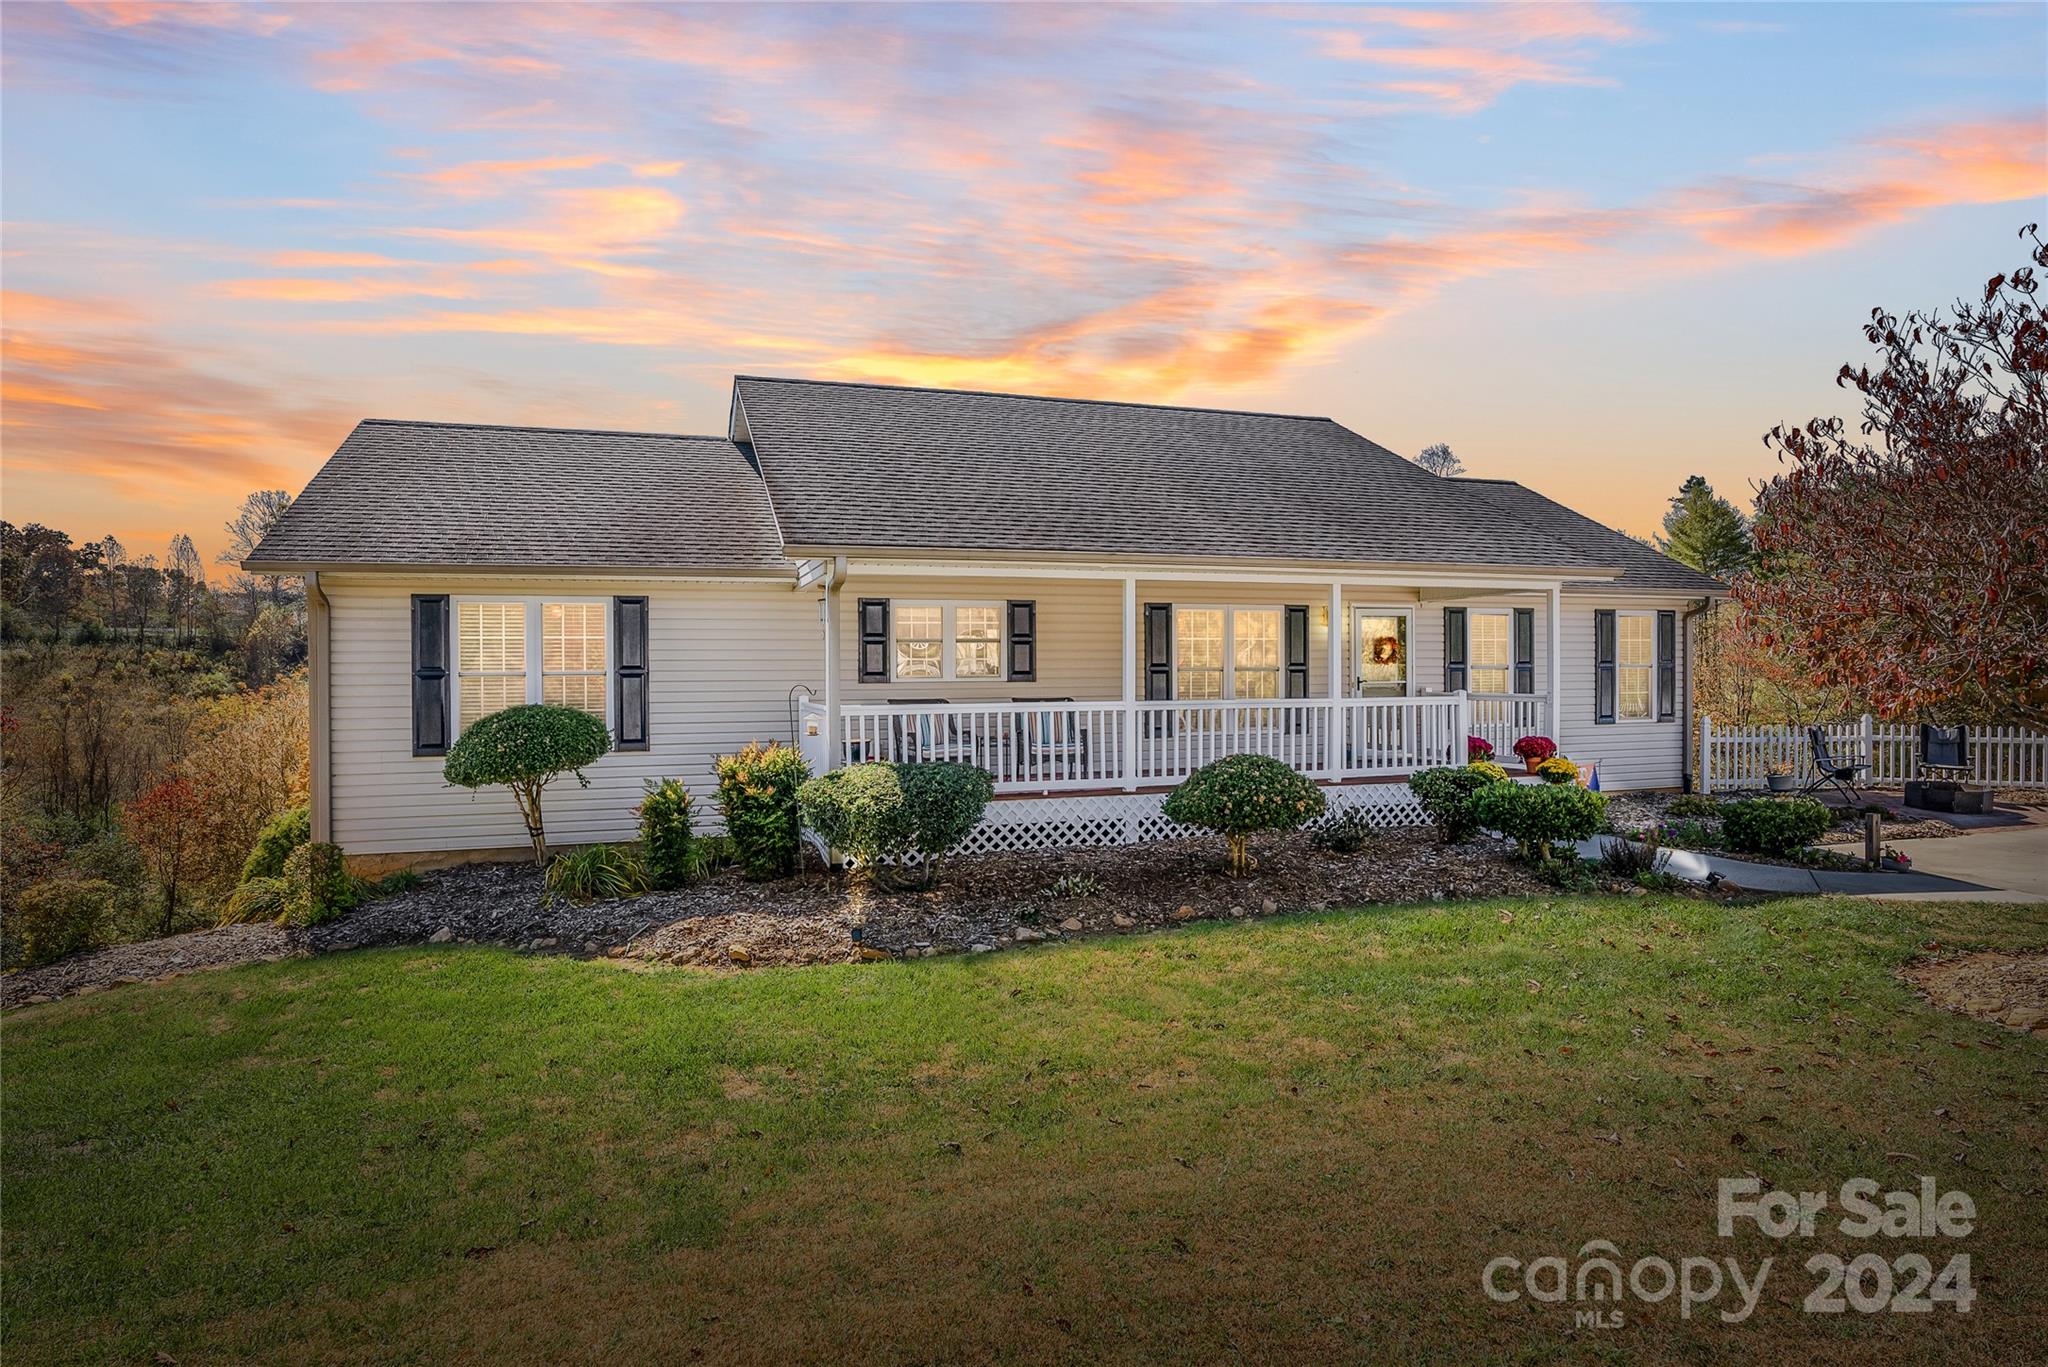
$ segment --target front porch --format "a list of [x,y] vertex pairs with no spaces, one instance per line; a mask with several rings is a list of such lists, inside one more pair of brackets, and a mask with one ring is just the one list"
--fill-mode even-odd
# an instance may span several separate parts
[[1524,734],[1556,735],[1562,584],[1510,572],[1396,576],[1188,568],[1132,570],[1107,566],[869,563],[811,562],[808,583],[822,590],[825,687],[797,706],[797,738],[814,772],[867,761],[970,763],[990,772],[999,796],[1139,792],[1171,788],[1206,763],[1233,754],[1265,754],[1325,784],[1396,779],[1426,768],[1465,763],[1467,736],[1484,736],[1501,756]]
[[1504,756],[1519,736],[1547,733],[1549,706],[1544,694],[1472,694],[1462,691],[1439,696],[1182,702],[1048,701],[846,704],[841,709],[838,754],[826,745],[830,719],[822,702],[800,704],[800,742],[814,772],[872,760],[969,763],[990,772],[998,795],[1171,787],[1212,760],[1243,753],[1266,755],[1323,782],[1402,777],[1422,769],[1466,763],[1467,737],[1483,736]]

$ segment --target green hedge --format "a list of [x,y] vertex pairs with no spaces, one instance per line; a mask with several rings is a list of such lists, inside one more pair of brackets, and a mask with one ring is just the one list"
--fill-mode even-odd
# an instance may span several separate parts
[[1602,795],[1574,784],[1517,784],[1512,782],[1488,786],[1475,796],[1471,813],[1481,826],[1498,831],[1516,840],[1522,857],[1538,864],[1549,862],[1554,844],[1572,844],[1596,835],[1604,823],[1606,802]]
[[1477,794],[1497,785],[1513,786],[1497,766],[1466,765],[1425,770],[1410,776],[1408,783],[1445,843],[1458,843],[1476,834],[1480,826],[1472,810]]
[[810,772],[798,751],[784,744],[754,742],[737,753],[716,760],[717,799],[742,875],[753,880],[771,879],[796,872],[802,843],[797,794]]
[[1726,803],[1721,810],[1722,833],[1729,848],[1739,851],[1781,857],[1792,855],[1822,834],[1832,823],[1832,814],[1823,803],[1808,797],[1756,798]]
[[694,849],[692,798],[680,780],[665,778],[658,782],[647,780],[646,793],[637,810],[642,840],[642,857],[649,885],[659,890],[683,886],[694,877],[698,867]]
[[880,881],[903,879],[914,866],[916,881],[928,887],[936,877],[945,853],[971,832],[994,794],[991,775],[975,766],[951,762],[907,764],[871,762],[837,770],[805,783],[799,793],[803,820],[833,847],[850,855]]

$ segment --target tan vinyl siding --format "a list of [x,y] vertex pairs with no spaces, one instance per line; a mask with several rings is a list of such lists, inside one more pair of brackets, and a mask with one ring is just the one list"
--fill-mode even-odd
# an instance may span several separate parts
[[[1594,614],[1598,609],[1668,611],[1676,612],[1682,632],[1684,613],[1690,600],[1605,594],[1566,594],[1564,598],[1564,703],[1558,741],[1563,752],[1580,761],[1598,760],[1603,790],[1679,787],[1685,767],[1685,735],[1684,712],[1686,655],[1682,635],[1678,655],[1677,718],[1669,722],[1621,720],[1611,724],[1595,723]],[[1652,712],[1655,708],[1655,677],[1652,671]]]
[[[841,682],[845,702],[882,702],[892,698],[942,698],[959,702],[1003,700],[1013,697],[1071,697],[1079,701],[1113,701],[1122,698],[1124,633],[1122,580],[1008,579],[993,578],[853,577],[841,589],[841,626],[846,644],[841,660]],[[858,680],[858,601],[880,597],[895,603],[1003,603],[1020,599],[1036,602],[1037,671],[1034,681],[915,679],[863,683]],[[1151,583],[1138,581],[1137,612],[1150,602],[1222,607],[1307,605],[1309,609],[1309,697],[1325,697],[1328,589],[1317,590],[1182,583]],[[1133,628],[1140,633],[1138,696],[1143,696],[1142,620]]]
[[822,665],[817,597],[772,584],[502,580],[382,580],[327,574],[320,579],[331,605],[333,839],[351,854],[518,847],[526,841],[513,801],[503,789],[466,790],[445,785],[439,757],[414,757],[410,748],[410,594],[449,592],[460,596],[591,598],[633,593],[649,597],[650,750],[612,753],[587,770],[589,789],[567,776],[549,787],[544,804],[550,841],[565,845],[636,838],[634,811],[645,778],[680,777],[698,800],[701,825],[716,828],[710,761],[752,739],[790,739],[786,696],[793,683],[820,686]]

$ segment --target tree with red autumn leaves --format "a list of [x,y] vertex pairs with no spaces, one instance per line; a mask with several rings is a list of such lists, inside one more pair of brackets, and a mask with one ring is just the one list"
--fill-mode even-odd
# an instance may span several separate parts
[[181,777],[159,783],[125,806],[128,831],[155,880],[162,898],[160,934],[169,934],[173,927],[181,879],[191,873],[198,862],[206,832],[206,813],[203,800],[192,783]]
[[2048,315],[2036,296],[2048,256],[2034,224],[2026,226],[2032,264],[1991,278],[1978,302],[1958,301],[1951,313],[1874,311],[1864,334],[1881,354],[1877,368],[1843,366],[1837,382],[1863,395],[1864,418],[1855,434],[1838,418],[1774,428],[1764,440],[1788,467],[1762,487],[1754,527],[1759,564],[1735,588],[1765,646],[1807,672],[1820,687],[1841,687],[1887,717],[1959,717],[2048,726]]

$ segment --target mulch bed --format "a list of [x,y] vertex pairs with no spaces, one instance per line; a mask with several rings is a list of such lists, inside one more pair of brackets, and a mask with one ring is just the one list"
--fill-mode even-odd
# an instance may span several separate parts
[[[1076,936],[1141,932],[1199,919],[1226,919],[1367,903],[1544,893],[1551,890],[1491,837],[1446,847],[1424,830],[1381,833],[1355,853],[1317,851],[1301,833],[1255,841],[1261,868],[1247,880],[1227,877],[1221,838],[1178,839],[1145,845],[967,856],[948,860],[929,890],[884,890],[863,877],[813,867],[799,877],[752,884],[727,871],[683,889],[581,904],[547,896],[536,869],[524,863],[476,864],[424,874],[419,884],[306,931],[242,925],[104,950],[0,978],[0,1004],[13,1005],[210,966],[374,946],[432,943],[494,944],[530,951],[732,968],[981,951]],[[1065,876],[1087,896],[1054,897],[1053,885]]]
[[2048,1037],[2048,952],[2021,954],[1986,952],[1918,962],[1902,970],[1902,974],[1935,1006],[2038,1036]]

